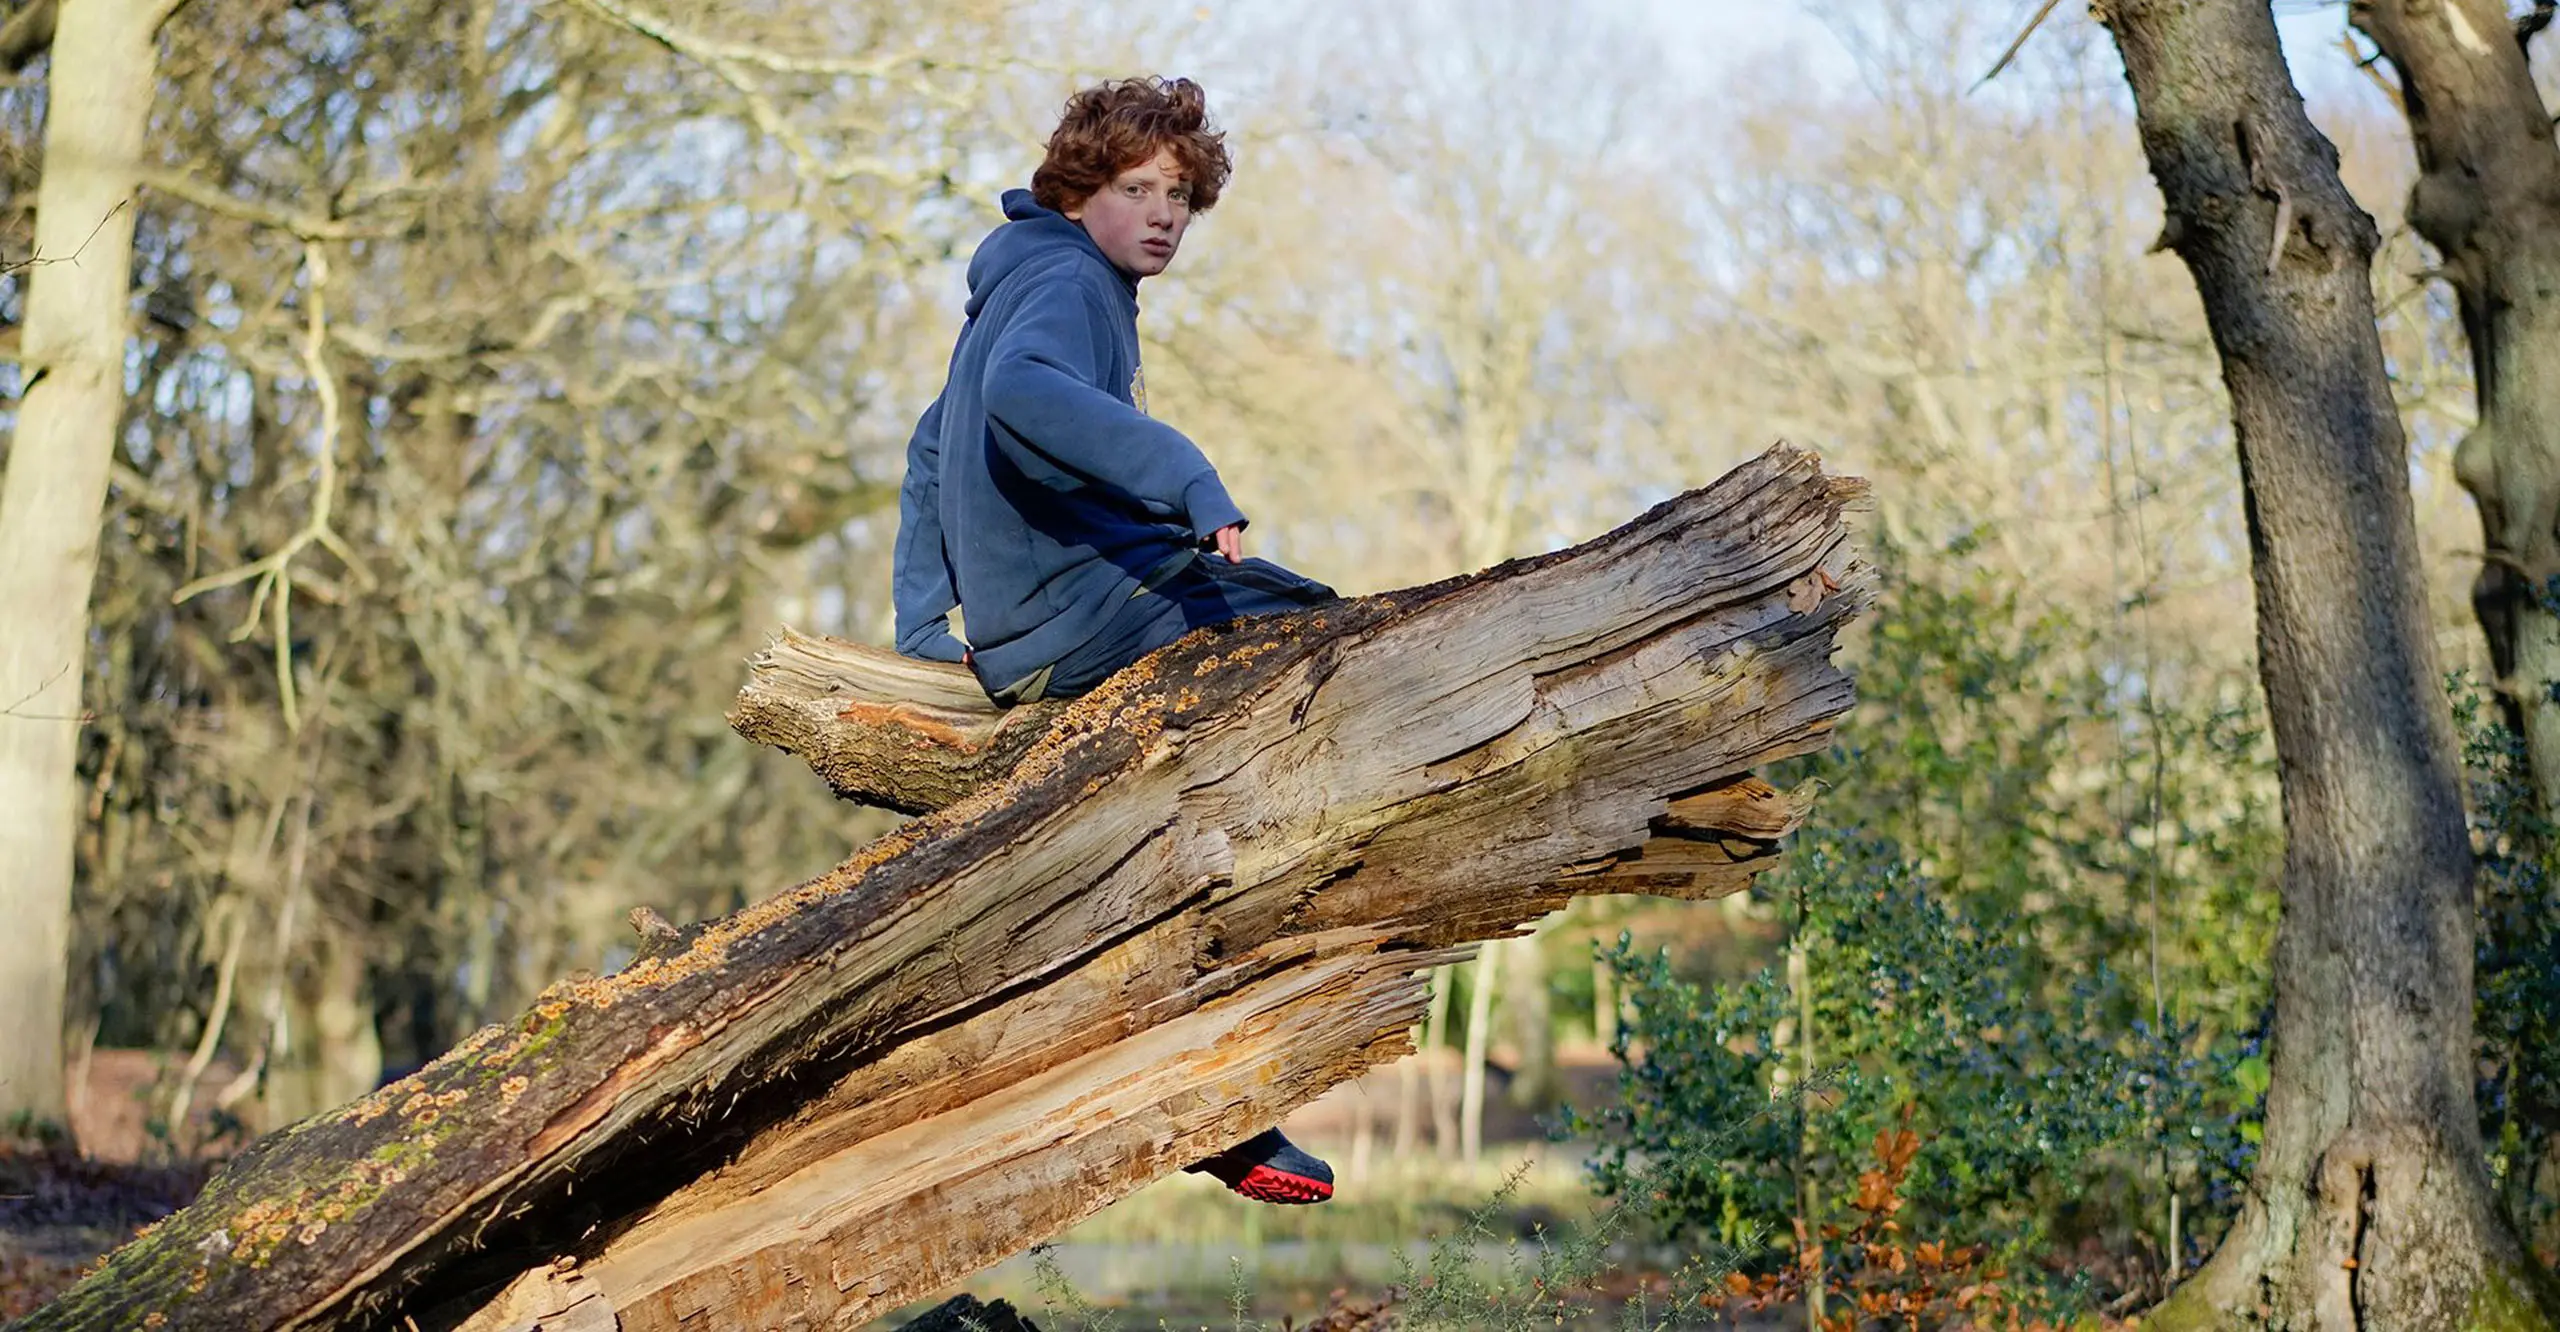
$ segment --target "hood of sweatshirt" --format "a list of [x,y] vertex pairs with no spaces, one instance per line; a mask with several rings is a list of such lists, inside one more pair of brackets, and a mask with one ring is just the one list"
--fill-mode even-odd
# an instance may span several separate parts
[[1001,281],[1033,260],[1081,251],[1094,259],[1118,278],[1134,304],[1136,283],[1117,269],[1077,222],[1037,204],[1028,189],[1006,190],[1001,200],[1007,223],[994,230],[975,252],[968,269],[969,296],[964,313],[975,319]]

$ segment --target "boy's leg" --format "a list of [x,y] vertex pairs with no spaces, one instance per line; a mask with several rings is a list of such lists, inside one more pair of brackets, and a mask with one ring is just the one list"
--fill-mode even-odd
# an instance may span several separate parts
[[[1332,589],[1270,562],[1253,558],[1235,563],[1205,555],[1161,587],[1161,594],[1184,609],[1180,632],[1252,616],[1302,609],[1336,599]],[[1299,1148],[1274,1127],[1185,1169],[1210,1175],[1245,1198],[1276,1204],[1307,1204],[1327,1201],[1333,1194],[1333,1174],[1328,1164]]]
[[1142,589],[1109,617],[1096,635],[1050,668],[1044,691],[1045,697],[1064,698],[1080,696],[1146,654],[1181,638],[1192,626],[1185,617],[1183,605],[1156,592]]
[[1269,561],[1251,558],[1232,564],[1214,557],[1204,557],[1193,567],[1225,607],[1220,619],[1195,622],[1214,623],[1237,618],[1296,610],[1338,599],[1333,589]]
[[996,693],[997,702],[1007,705],[1082,695],[1133,661],[1195,629],[1251,616],[1299,609],[1337,599],[1332,589],[1270,562],[1252,558],[1232,565],[1213,556],[1197,556],[1152,576],[1110,616],[1093,638],[1039,675]]
[[[1087,691],[1135,660],[1197,628],[1250,616],[1297,609],[1335,599],[1333,590],[1267,561],[1248,560],[1233,564],[1205,555],[1154,578],[1111,617],[1094,639],[1049,669],[1038,685],[1043,697],[1070,697]],[[1209,1174],[1243,1197],[1276,1204],[1318,1203],[1331,1198],[1333,1175],[1328,1164],[1293,1145],[1275,1128],[1185,1168],[1192,1172]]]

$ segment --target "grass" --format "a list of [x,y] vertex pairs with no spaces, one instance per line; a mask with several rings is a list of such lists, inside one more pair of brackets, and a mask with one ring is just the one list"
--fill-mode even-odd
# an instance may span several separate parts
[[1000,1266],[969,1284],[980,1294],[1043,1310],[1042,1324],[1077,1332],[1174,1331],[1267,1332],[1306,1320],[1342,1295],[1399,1291],[1398,1325],[1414,1329],[1658,1329],[1689,1324],[1700,1311],[1696,1297],[1726,1278],[1729,1255],[1688,1255],[1652,1277],[1637,1279],[1622,1267],[1619,1246],[1636,1238],[1641,1207],[1619,1202],[1593,1210],[1586,1178],[1574,1156],[1545,1152],[1472,1168],[1428,1159],[1390,1164],[1344,1183],[1335,1201],[1319,1207],[1277,1208],[1241,1202],[1210,1181],[1176,1176],[1114,1206],[1056,1242]]
[[[1491,1272],[1503,1262],[1503,1243],[1590,1213],[1590,1193],[1577,1156],[1511,1143],[1473,1167],[1427,1156],[1375,1160],[1361,1176],[1342,1175],[1336,1198],[1318,1206],[1282,1207],[1246,1202],[1203,1176],[1176,1174],[1114,1204],[1034,1253],[1019,1256],[966,1283],[981,1298],[1010,1300],[1046,1328],[1153,1330],[1257,1328],[1293,1315],[1301,1325],[1337,1291],[1375,1295],[1434,1260],[1431,1236],[1458,1236],[1472,1226],[1482,1233],[1465,1241],[1466,1260]],[[899,1322],[932,1306],[930,1300],[894,1316]]]

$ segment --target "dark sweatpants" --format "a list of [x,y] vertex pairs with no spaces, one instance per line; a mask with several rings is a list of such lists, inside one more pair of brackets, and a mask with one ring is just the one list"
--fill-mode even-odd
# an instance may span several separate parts
[[1151,573],[1092,639],[1051,666],[994,693],[995,701],[1007,705],[1080,695],[1145,654],[1173,642],[1194,629],[1258,615],[1301,609],[1337,598],[1331,588],[1266,560],[1248,559],[1233,564],[1214,554],[1202,553]]

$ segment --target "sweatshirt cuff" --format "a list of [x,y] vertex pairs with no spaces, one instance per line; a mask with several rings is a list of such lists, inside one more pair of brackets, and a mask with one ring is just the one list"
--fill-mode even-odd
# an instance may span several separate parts
[[1223,527],[1244,525],[1248,521],[1234,503],[1214,472],[1204,472],[1189,483],[1184,490],[1184,506],[1195,538],[1205,541]]
[[949,631],[947,620],[923,626],[922,631],[912,630],[900,636],[896,649],[903,655],[924,660],[954,663],[963,662],[968,647]]

